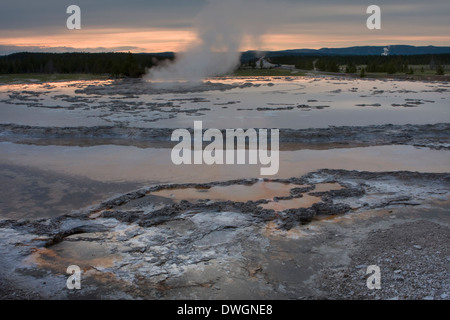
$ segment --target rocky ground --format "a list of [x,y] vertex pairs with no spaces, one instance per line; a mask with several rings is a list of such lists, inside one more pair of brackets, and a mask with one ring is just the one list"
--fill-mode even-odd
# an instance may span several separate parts
[[[0,272],[0,299],[431,299],[448,300],[450,295],[449,266],[450,219],[449,212],[450,174],[403,171],[375,172],[324,169],[285,179],[244,179],[203,183],[117,182],[109,183],[15,164],[13,153],[1,167]],[[0,141],[7,144],[89,146],[111,144],[170,148],[171,126],[155,128],[155,122],[184,117],[203,117],[228,108],[231,123],[249,110],[259,117],[275,112],[295,114],[300,122],[320,108],[323,116],[337,108],[333,96],[351,92],[355,110],[423,110],[422,116],[432,112],[426,106],[446,107],[448,83],[393,83],[370,82],[359,88],[338,78],[321,79],[314,78],[290,91],[270,91],[270,95],[285,94],[293,99],[261,102],[240,103],[246,96],[215,97],[206,95],[207,91],[226,91],[234,88],[265,89],[277,86],[276,77],[256,81],[241,79],[237,82],[217,83],[209,81],[197,86],[166,87],[139,80],[98,81],[89,84],[75,83],[59,89],[53,84],[45,84],[33,91],[24,87],[12,87],[2,95],[0,102],[7,107],[26,106],[27,113],[13,113],[11,123],[0,123]],[[360,126],[330,125],[301,129],[280,128],[280,150],[352,148],[370,146],[406,145],[448,152],[450,145],[448,139],[449,125],[444,112],[436,118],[443,123],[428,119],[421,124],[386,124],[391,118]],[[67,268],[70,264],[81,267],[81,290],[67,290]],[[381,289],[367,288],[367,266],[378,265],[381,275]],[[244,188],[258,187],[260,191],[274,184],[283,185],[281,194],[253,193]],[[214,196],[213,189],[221,187],[236,189],[230,198]],[[322,91],[316,93],[314,82],[325,81]],[[51,114],[60,116],[48,122],[46,116]],[[21,121],[31,111],[31,120]],[[32,118],[44,110],[42,118]],[[346,86],[337,90],[333,84]]]
[[[301,177],[274,181],[293,184],[288,196],[244,202],[211,200],[204,197],[197,201],[179,201],[155,195],[156,191],[192,188],[205,191],[214,186],[252,185],[265,182],[257,180],[241,180],[202,184],[158,185],[138,190],[109,200],[83,213],[33,220],[3,220],[0,224],[2,295],[3,299],[52,298],[69,299],[73,298],[224,299],[447,299],[450,292],[448,262],[449,220],[447,207],[450,182],[449,174],[426,174],[406,172],[375,173],[338,170],[321,170]],[[278,211],[262,208],[261,204],[302,198],[315,195],[320,200],[303,208]],[[83,269],[81,291],[71,291],[66,288],[66,268],[74,263]],[[365,284],[367,266],[374,264],[381,268],[382,286],[380,290],[369,290]],[[342,188],[317,192],[318,186],[324,183],[338,184]]]
[[[333,148],[344,147],[390,145],[410,145],[440,150],[449,150],[448,135],[450,124],[446,123],[439,123],[431,125],[391,125],[393,124],[366,126],[347,126],[323,128],[297,129],[280,129],[279,140],[281,144],[281,150],[289,148],[289,143],[301,144],[303,148],[312,147],[316,148],[333,146]],[[0,140],[13,141],[19,143],[39,143],[39,140],[50,141],[54,144],[64,144],[71,139],[71,145],[76,145],[77,139],[85,146],[87,142],[91,145],[108,143],[132,145],[163,143],[171,144],[170,139],[173,129],[161,128],[140,128],[124,126],[60,127],[47,127],[10,124],[0,124]],[[193,128],[185,128],[189,131],[193,134]],[[222,129],[222,135],[226,138],[226,132]]]
[[[349,265],[332,269],[323,269],[318,277],[319,287],[326,293],[322,298],[331,299],[386,299],[399,300],[403,299],[414,300],[422,299],[427,300],[443,299],[448,301],[450,285],[449,271],[450,253],[448,242],[450,238],[450,231],[448,225],[439,222],[420,219],[410,222],[396,223],[385,229],[371,230],[361,243],[349,256],[351,260]],[[367,270],[368,264],[380,266],[381,276],[381,289],[369,290],[364,288],[368,277]]]

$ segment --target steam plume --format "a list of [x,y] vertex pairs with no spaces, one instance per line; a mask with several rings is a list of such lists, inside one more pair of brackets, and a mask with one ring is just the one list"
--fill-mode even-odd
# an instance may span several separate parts
[[262,36],[268,29],[270,19],[275,10],[274,6],[263,0],[210,0],[203,10],[198,15],[194,25],[197,31],[197,40],[189,45],[183,53],[177,54],[174,62],[150,70],[146,77],[157,82],[163,82],[182,81],[188,83],[198,83],[207,77],[221,75],[234,70],[239,65],[240,53],[243,42],[247,41],[256,46],[260,41]]

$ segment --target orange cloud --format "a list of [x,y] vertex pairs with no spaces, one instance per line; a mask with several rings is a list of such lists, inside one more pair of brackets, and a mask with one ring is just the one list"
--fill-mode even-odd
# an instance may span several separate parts
[[114,47],[133,46],[138,47],[144,52],[180,51],[189,43],[197,38],[195,33],[188,30],[148,30],[144,31],[140,30],[106,29],[94,29],[82,30],[69,30],[60,34],[52,34],[44,36],[33,35],[9,37],[0,37],[0,44],[6,45],[23,46],[62,47],[87,48],[102,47]]
[[[29,32],[25,35],[20,32],[12,32],[0,35],[0,45],[49,48],[54,47],[89,48],[104,48],[135,47],[134,52],[162,52],[167,51],[180,52],[192,42],[197,40],[196,32],[184,29],[176,30],[152,29],[151,30],[135,29],[94,28],[77,30],[65,30],[61,33]],[[410,35],[378,33],[374,32],[359,35],[345,32],[335,33],[331,36],[326,30],[315,30],[315,33],[310,33],[308,29],[298,33],[283,33],[284,30],[278,33],[271,33],[255,39],[246,37],[240,50],[260,50],[264,51],[273,50],[298,49],[303,48],[317,49],[325,47],[345,47],[361,45],[379,45],[400,44],[423,45],[445,45],[450,42],[450,35],[431,36],[427,35]]]

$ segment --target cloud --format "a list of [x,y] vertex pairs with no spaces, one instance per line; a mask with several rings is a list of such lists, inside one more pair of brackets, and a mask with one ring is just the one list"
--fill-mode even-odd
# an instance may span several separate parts
[[[146,52],[165,51],[179,51],[190,39],[182,41],[186,36],[173,37],[169,42],[164,43],[164,39],[154,40],[152,36],[148,37],[148,44],[141,43],[145,38],[130,37],[124,36],[128,29],[140,32],[159,29],[176,33],[191,32],[196,27],[198,13],[205,8],[210,0],[128,0],[76,0],[43,0],[37,1],[16,0],[3,2],[0,12],[0,43],[4,45],[51,46],[61,46],[91,48],[99,46],[110,48],[125,46],[141,48]],[[393,0],[377,0],[374,4],[380,5],[382,12],[382,29],[377,31],[368,31],[365,22],[367,18],[366,9],[371,2],[356,0],[307,0],[271,1],[283,14],[273,14],[265,18],[267,24],[275,28],[268,33],[289,36],[289,43],[283,44],[278,37],[273,44],[266,43],[266,48],[274,49],[301,48],[306,46],[316,48],[330,46],[340,42],[345,46],[367,44],[375,40],[382,41],[383,37],[395,42],[416,45],[449,45],[448,34],[450,27],[450,7],[447,0],[411,0],[407,1]],[[76,3],[81,9],[82,30],[77,34],[68,32],[66,25],[67,14],[66,7]],[[240,14],[240,6],[245,0],[235,1],[231,16]],[[58,42],[50,43],[45,41],[55,35],[59,35]],[[118,30],[115,35],[102,33],[102,30]],[[427,44],[426,36],[431,40]],[[302,42],[306,37],[308,42]],[[123,32],[123,36],[118,35]]]
[[53,29],[66,28],[66,20],[69,16],[66,12],[68,5],[77,4],[81,9],[82,25],[87,28],[168,28],[190,27],[194,16],[198,13],[205,4],[206,0],[172,0],[168,1],[156,0],[132,0],[128,1],[108,0],[79,0],[75,1],[63,0],[42,0],[36,1],[22,0],[4,1],[0,13],[0,30],[4,31],[8,30]]

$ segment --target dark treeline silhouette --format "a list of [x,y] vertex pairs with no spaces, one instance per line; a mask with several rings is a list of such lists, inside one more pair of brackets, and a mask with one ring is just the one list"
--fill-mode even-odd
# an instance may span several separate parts
[[114,77],[138,77],[145,73],[145,69],[153,67],[162,60],[169,59],[173,59],[173,54],[144,54],[122,53],[25,53],[17,53],[5,56],[0,56],[0,74],[23,73],[72,73],[107,74]]
[[[349,73],[357,73],[357,66],[365,65],[365,72],[378,72],[391,74],[399,72],[403,72],[408,73],[412,72],[410,65],[425,65],[439,73],[442,72],[444,65],[450,65],[450,54],[440,54],[438,55],[403,55],[381,56],[370,55],[362,56],[310,56],[306,55],[302,56],[278,56],[270,57],[269,60],[275,64],[281,64],[294,65],[299,69],[312,70],[315,64],[316,70],[331,72],[336,72],[343,71]],[[344,70],[340,70],[340,66],[346,66]]]
[[[27,73],[75,73],[98,74],[107,74],[113,77],[139,77],[146,72],[146,68],[150,68],[167,59],[174,59],[174,53],[148,54],[118,53],[31,53],[23,52],[0,57],[0,74]],[[444,66],[450,65],[450,54],[425,55],[397,55],[385,56],[373,55],[357,56],[353,55],[349,56],[336,55],[332,56],[320,55],[289,55],[271,56],[268,60],[275,64],[295,65],[297,69],[311,70],[315,68],[320,71],[358,73],[363,65],[366,72],[378,72],[391,74],[399,72],[406,73],[413,73],[412,65],[424,65],[440,74],[444,73]],[[257,57],[241,61],[243,66],[256,67]]]

